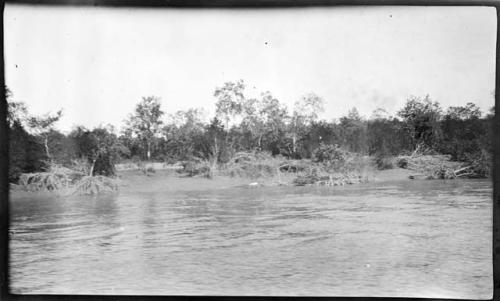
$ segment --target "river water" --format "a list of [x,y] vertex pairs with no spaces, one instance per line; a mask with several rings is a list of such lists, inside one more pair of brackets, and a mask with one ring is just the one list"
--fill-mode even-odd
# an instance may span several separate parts
[[10,287],[12,293],[44,294],[251,295],[374,296],[453,298],[492,298],[492,183],[487,180],[441,181],[419,181],[415,180],[340,187],[295,187],[239,188],[208,191],[133,193],[95,198],[91,197],[58,198],[54,197],[12,197],[11,204],[10,249]]

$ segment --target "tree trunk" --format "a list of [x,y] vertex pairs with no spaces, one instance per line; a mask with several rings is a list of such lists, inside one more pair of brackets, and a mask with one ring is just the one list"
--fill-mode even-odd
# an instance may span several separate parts
[[225,140],[226,146],[227,146],[229,135],[229,118],[227,118],[226,121],[226,126],[225,130],[226,130]]
[[292,146],[293,154],[297,153],[296,152],[296,142],[297,136],[296,138],[296,133],[293,133],[292,140]]
[[151,153],[151,141],[148,141],[147,144],[147,160],[150,161]]
[[211,180],[214,176],[217,166],[219,151],[217,140],[217,137],[214,137],[214,144],[212,157],[212,161],[210,165],[209,175],[208,175]]
[[93,159],[91,167],[89,174],[89,176],[93,176],[93,173],[96,161],[97,161],[97,157],[96,159]]
[[260,152],[262,149],[261,145],[262,139],[262,135],[263,134],[259,135],[258,144],[258,148]]
[[51,161],[51,158],[49,150],[48,141],[48,135],[47,135],[45,136],[44,137],[44,145],[47,157],[48,157],[49,161]]

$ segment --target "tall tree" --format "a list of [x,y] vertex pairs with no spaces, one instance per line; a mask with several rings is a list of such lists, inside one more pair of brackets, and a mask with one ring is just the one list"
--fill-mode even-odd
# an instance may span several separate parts
[[49,134],[54,128],[55,123],[61,119],[62,115],[62,110],[60,110],[54,114],[49,113],[42,116],[34,117],[28,117],[28,125],[32,131],[32,132],[41,137],[42,137],[44,146],[48,160],[51,161],[52,159],[49,148]]
[[264,134],[266,138],[268,143],[274,144],[278,143],[286,127],[286,123],[289,119],[287,108],[279,102],[279,100],[272,96],[271,92],[266,92],[262,94],[262,98],[259,113],[262,117],[264,125]]
[[488,131],[484,120],[480,120],[481,114],[480,110],[474,103],[467,103],[466,106],[457,106],[449,107],[440,124],[442,131],[443,139],[439,146],[439,151],[451,155],[453,160],[466,161],[469,155],[479,151],[482,147],[481,142],[481,138],[485,136]]
[[147,159],[151,160],[151,153],[152,145],[156,136],[160,133],[160,128],[163,123],[161,118],[164,113],[161,109],[160,97],[152,96],[147,97],[143,97],[141,102],[137,104],[134,113],[131,114],[126,122],[128,130],[135,134],[138,139],[144,143],[147,153]]
[[166,140],[164,154],[173,159],[180,160],[186,160],[198,155],[196,150],[198,143],[199,137],[203,135],[204,129],[204,123],[203,123],[205,112],[201,109],[189,109],[186,111],[178,111],[174,114],[170,116],[169,121],[162,129],[163,135]]
[[7,105],[7,121],[9,126],[12,127],[16,121],[19,125],[24,125],[28,118],[28,114],[27,109],[24,103],[22,102],[15,102],[10,100],[11,95],[12,95],[9,90],[6,95]]
[[292,152],[295,154],[297,151],[297,142],[301,134],[304,130],[306,126],[317,120],[318,114],[324,111],[324,100],[320,97],[313,93],[309,93],[301,98],[300,100],[295,102],[294,107],[293,113],[290,124],[290,132],[292,140]]
[[261,113],[261,103],[258,99],[252,98],[244,101],[242,112],[243,116],[242,124],[245,129],[250,133],[251,137],[251,143],[256,140],[258,149],[261,150],[261,146],[262,138],[265,132],[265,127],[264,118]]
[[367,148],[366,123],[364,122],[359,114],[358,110],[354,107],[348,112],[347,116],[340,118],[340,126],[342,134],[342,144],[349,150],[353,152],[363,153],[367,152]]
[[424,145],[428,147],[435,147],[441,137],[441,133],[439,123],[442,111],[438,102],[432,101],[428,94],[423,98],[412,96],[408,99],[404,107],[398,113],[405,123],[406,129],[409,135],[412,139],[414,148],[418,146]]
[[244,93],[245,85],[243,79],[236,82],[227,82],[221,87],[217,87],[213,95],[219,99],[216,103],[216,117],[225,121],[226,132],[230,131],[229,130],[229,124],[232,119],[236,116],[241,114],[243,109],[244,101],[245,100]]

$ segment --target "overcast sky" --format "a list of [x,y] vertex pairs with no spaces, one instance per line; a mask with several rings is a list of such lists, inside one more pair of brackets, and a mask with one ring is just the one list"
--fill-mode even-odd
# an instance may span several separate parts
[[41,114],[63,108],[64,116],[58,124],[59,129],[66,131],[76,124],[92,127],[109,123],[119,127],[142,96],[155,95],[161,97],[163,109],[168,113],[193,107],[202,107],[213,115],[216,100],[213,96],[214,89],[227,81],[245,80],[248,96],[256,96],[267,90],[289,107],[305,93],[314,92],[326,100],[326,112],[320,116],[328,120],[344,116],[352,106],[367,118],[375,108],[382,107],[393,115],[402,106],[409,95],[421,96],[428,94],[444,106],[461,105],[472,100],[485,112],[494,104],[496,13],[494,8],[478,7],[392,7],[312,8],[241,10],[150,9],[20,6],[6,5],[4,14],[6,83],[14,94],[13,100],[25,102],[32,114]]

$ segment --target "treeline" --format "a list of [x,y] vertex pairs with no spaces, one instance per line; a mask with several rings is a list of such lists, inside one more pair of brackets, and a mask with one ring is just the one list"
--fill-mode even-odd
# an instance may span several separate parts
[[171,163],[194,160],[206,160],[215,166],[229,162],[238,152],[249,151],[267,152],[275,156],[279,155],[294,159],[309,158],[322,145],[335,145],[347,151],[381,158],[412,153],[416,151],[449,154],[453,160],[472,163],[483,176],[490,174],[494,107],[484,116],[473,102],[463,106],[443,108],[429,97],[410,97],[395,116],[390,116],[382,109],[376,109],[369,118],[362,118],[354,107],[345,116],[333,121],[320,120],[318,116],[324,109],[324,99],[313,93],[307,94],[296,102],[291,110],[274,97],[271,92],[263,92],[259,98],[246,98],[244,81],[228,82],[215,89],[216,104],[216,115],[207,122],[202,109],[191,109],[170,114],[164,112],[159,98],[154,96],[144,97],[125,121],[119,133],[113,126],[103,126],[92,129],[77,125],[67,136],[55,129],[56,124],[62,115],[63,111],[43,116],[31,116],[23,103],[13,101],[8,89],[7,98],[9,104],[8,119],[10,130],[10,181],[16,181],[21,173],[34,172],[46,169],[51,163],[70,167],[83,166],[89,175],[114,175],[114,163],[128,161],[159,161]]

